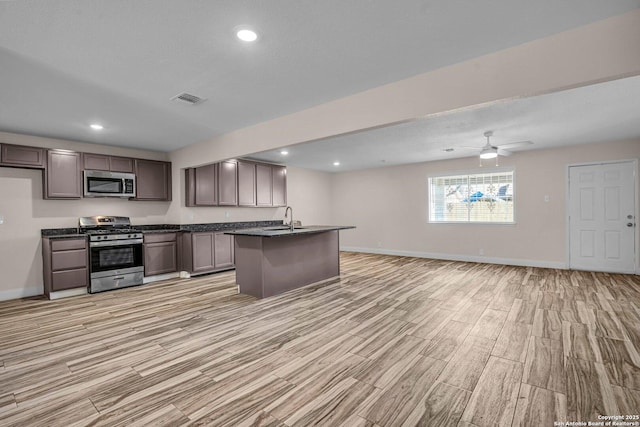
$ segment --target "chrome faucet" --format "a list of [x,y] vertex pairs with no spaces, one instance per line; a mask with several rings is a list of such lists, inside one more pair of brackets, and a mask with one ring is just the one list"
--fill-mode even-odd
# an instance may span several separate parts
[[289,225],[290,227],[290,231],[294,232],[294,227],[293,212],[291,207],[289,206],[287,206],[285,212],[285,221],[288,217],[288,212],[290,212],[290,221]]

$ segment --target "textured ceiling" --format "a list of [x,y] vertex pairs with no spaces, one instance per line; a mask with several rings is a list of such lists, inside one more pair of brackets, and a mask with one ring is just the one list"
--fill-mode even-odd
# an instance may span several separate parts
[[[640,138],[640,76],[628,78],[535,97],[507,101],[484,107],[474,108],[392,126],[286,147],[288,154],[283,156],[278,149],[255,154],[251,158],[260,160],[284,163],[305,168],[333,172],[472,156],[477,157],[486,140],[483,135],[486,130],[493,130],[492,146],[530,140],[534,143],[511,151],[521,151],[587,143],[622,141]],[[332,166],[335,161],[341,162],[338,167]],[[450,153],[443,150],[453,148]]]
[[[603,1],[599,0],[485,0],[411,0],[389,1],[355,0],[277,0],[258,2],[254,0],[7,0],[0,2],[0,130],[162,151],[168,151],[361,91],[620,14],[640,6],[640,0]],[[235,38],[233,29],[242,24],[254,26],[261,38],[254,44],[244,44]],[[197,107],[171,102],[170,98],[185,90],[208,99]],[[100,134],[89,130],[88,124],[98,121],[106,127]]]

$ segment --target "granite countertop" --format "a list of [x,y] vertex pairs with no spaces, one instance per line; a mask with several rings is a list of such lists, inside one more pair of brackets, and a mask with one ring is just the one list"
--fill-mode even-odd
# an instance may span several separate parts
[[305,226],[296,226],[292,232],[288,226],[281,225],[279,226],[271,226],[239,230],[227,232],[224,234],[245,236],[264,237],[279,237],[314,233],[318,233],[357,228],[354,226],[323,226],[319,225]]
[[[151,233],[189,232],[225,231],[264,227],[270,227],[282,225],[282,220],[266,220],[264,221],[253,221],[237,222],[215,223],[189,224],[163,224],[141,225],[131,225],[132,229],[146,234]],[[41,236],[53,239],[65,239],[86,237],[86,234],[80,233],[77,227],[72,228],[41,229]]]

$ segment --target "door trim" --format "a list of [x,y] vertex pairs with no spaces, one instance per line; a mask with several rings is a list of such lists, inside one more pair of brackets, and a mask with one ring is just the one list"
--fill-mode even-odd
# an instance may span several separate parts
[[640,191],[638,187],[638,159],[620,159],[622,160],[598,161],[588,162],[567,164],[565,168],[565,195],[565,219],[566,241],[566,268],[571,270],[570,259],[570,180],[570,168],[573,167],[603,165],[621,163],[631,163],[633,166],[634,188],[635,193],[634,198],[634,214],[636,225],[634,232],[634,268],[636,276],[640,274],[640,268],[639,249],[640,238],[638,222],[638,199]]

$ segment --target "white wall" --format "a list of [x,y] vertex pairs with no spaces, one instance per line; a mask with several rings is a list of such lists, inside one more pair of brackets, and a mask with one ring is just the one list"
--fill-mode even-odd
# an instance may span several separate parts
[[[357,229],[341,232],[341,244],[344,249],[434,257],[438,258],[470,260],[562,268],[566,267],[566,165],[575,163],[640,158],[640,141],[573,146],[557,149],[521,152],[500,160],[501,166],[511,166],[515,168],[516,225],[428,224],[428,197],[427,180],[429,175],[478,169],[477,157],[340,173],[333,176],[332,221],[337,224],[356,225]],[[549,202],[544,201],[545,194],[549,196]],[[479,256],[481,248],[485,255]]]

